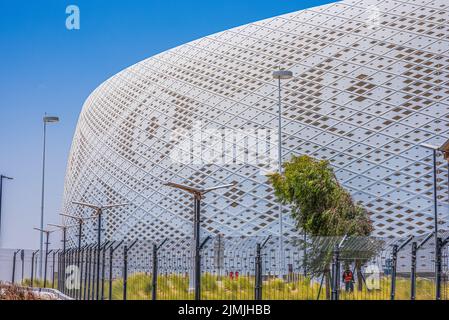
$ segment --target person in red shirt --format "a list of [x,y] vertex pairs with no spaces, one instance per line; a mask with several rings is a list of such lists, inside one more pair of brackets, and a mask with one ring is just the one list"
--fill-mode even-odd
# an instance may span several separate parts
[[345,288],[346,292],[353,292],[354,288],[353,284],[354,282],[354,278],[353,273],[349,268],[345,268],[347,269],[343,272],[342,279],[342,280],[345,284]]

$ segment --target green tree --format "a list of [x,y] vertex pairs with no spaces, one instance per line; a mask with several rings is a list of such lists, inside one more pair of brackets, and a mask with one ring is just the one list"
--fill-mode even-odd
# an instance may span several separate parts
[[[274,188],[276,197],[282,204],[291,206],[291,215],[296,223],[296,228],[313,237],[326,238],[344,236],[365,237],[370,235],[373,229],[369,214],[365,208],[354,202],[349,192],[340,185],[329,162],[325,160],[318,160],[306,155],[293,156],[291,160],[283,164],[283,174],[275,173],[268,176],[268,181]],[[323,245],[323,240],[319,240],[311,257],[308,253],[308,267],[316,272],[324,273],[326,280],[326,288],[329,289],[329,264],[331,257],[331,245]],[[357,260],[356,265],[359,281],[361,274],[361,263]],[[325,291],[329,296],[329,290]]]

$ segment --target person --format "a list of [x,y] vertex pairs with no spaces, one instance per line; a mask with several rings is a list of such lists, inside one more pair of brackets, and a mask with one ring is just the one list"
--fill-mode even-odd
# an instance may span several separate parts
[[354,286],[353,288],[354,279],[353,272],[347,267],[345,271],[343,273],[342,280],[345,284],[345,291],[348,292],[353,292]]

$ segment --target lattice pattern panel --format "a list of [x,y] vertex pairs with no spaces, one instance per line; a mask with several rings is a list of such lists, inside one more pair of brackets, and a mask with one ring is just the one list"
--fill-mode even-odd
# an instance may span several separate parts
[[[227,145],[234,146],[234,153],[244,152],[234,135],[226,132],[246,133],[261,128],[277,131],[277,84],[270,74],[279,66],[294,72],[294,78],[282,82],[283,106],[282,160],[287,160],[293,155],[305,154],[330,160],[340,181],[370,212],[376,228],[375,235],[385,237],[427,233],[433,228],[432,153],[421,147],[421,143],[440,144],[447,140],[449,127],[448,81],[449,77],[449,4],[444,0],[348,0],[263,20],[202,38],[162,53],[136,64],[112,77],[95,90],[86,101],[80,116],[68,163],[63,210],[69,213],[89,215],[88,210],[73,206],[71,200],[101,203],[130,202],[131,206],[109,210],[105,215],[106,239],[131,239],[156,240],[164,238],[181,239],[192,234],[192,200],[184,194],[163,186],[163,182],[193,183],[204,187],[233,182],[238,183],[234,188],[210,193],[203,202],[203,233],[233,236],[278,235],[278,207],[273,192],[261,170],[271,168],[268,160],[255,164],[242,161],[227,161],[223,163],[204,163],[204,154],[214,149],[214,143],[202,146],[202,152],[193,153],[190,163],[178,163],[170,156],[186,147],[173,141],[173,132],[190,132],[198,125],[204,133],[211,128],[224,130],[220,138]],[[443,159],[439,159],[438,176],[441,229],[447,228],[448,214],[447,168]],[[295,234],[294,226],[285,207],[284,236]],[[95,225],[86,224],[87,242],[95,240]]]

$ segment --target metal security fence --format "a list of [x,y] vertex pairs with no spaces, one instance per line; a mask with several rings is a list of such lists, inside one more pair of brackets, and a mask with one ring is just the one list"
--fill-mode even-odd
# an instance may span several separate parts
[[[440,235],[437,247],[431,234],[418,237],[403,239],[386,239],[370,237],[301,237],[284,240],[284,251],[280,252],[278,246],[279,240],[273,237],[234,238],[208,237],[201,243],[199,259],[194,256],[191,239],[167,240],[156,243],[145,241],[106,241],[99,247],[97,243],[87,244],[79,248],[47,252],[47,283],[35,273],[39,252],[31,252],[23,264],[29,264],[29,278],[25,276],[19,280],[29,286],[56,288],[64,294],[74,299],[85,300],[248,300],[380,300],[425,299],[449,299],[448,235]],[[13,275],[15,282],[19,281],[16,277],[19,267],[19,251],[14,251],[10,263],[15,264]]]

